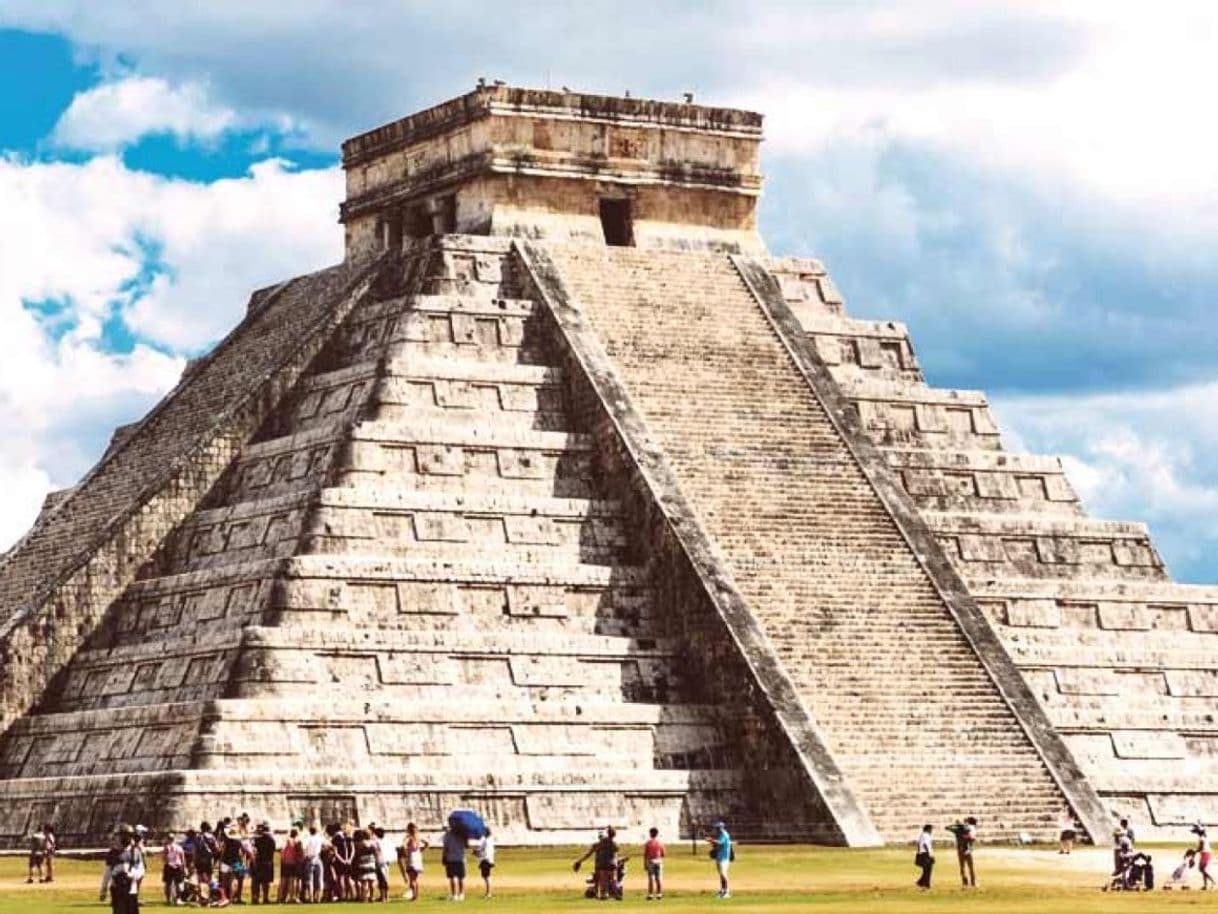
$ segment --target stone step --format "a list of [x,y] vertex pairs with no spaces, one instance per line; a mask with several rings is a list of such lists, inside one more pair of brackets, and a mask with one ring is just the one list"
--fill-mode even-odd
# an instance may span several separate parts
[[330,488],[322,491],[301,543],[301,553],[393,555],[465,558],[471,547],[493,549],[501,556],[525,562],[611,562],[623,557],[627,542],[620,523],[620,505],[613,501],[535,497],[524,497],[401,490],[396,492],[378,488]]
[[1182,606],[1197,606],[1218,604],[1218,586],[1177,583],[1169,580],[1141,581],[1109,581],[1103,580],[1059,581],[1030,578],[1004,577],[972,585],[971,591],[980,599],[1051,599],[1065,603],[1087,603],[1110,602],[1149,603]]
[[482,426],[444,422],[366,423],[357,427],[333,480],[339,486],[383,485],[438,491],[590,498],[594,493],[591,443],[588,436],[499,425]]
[[567,431],[568,425],[561,369],[537,365],[496,365],[465,361],[436,362],[414,361],[409,366],[393,367],[389,376],[382,380],[367,418],[384,422],[454,422],[469,428],[490,428],[504,424],[523,429]]
[[939,389],[915,382],[868,377],[844,377],[839,380],[842,394],[855,405],[863,426],[880,447],[961,448],[994,451],[1002,451],[998,428],[991,415],[985,395],[979,391]]
[[[1214,671],[1218,642],[1218,633],[1194,633],[1171,630],[1152,631],[1130,628],[1125,630],[1071,629],[1067,638],[1057,629],[1029,629],[1009,630],[1005,639],[1007,650],[1020,667],[1047,667],[1060,670],[1071,669],[1115,668],[1132,671]],[[1183,688],[1190,676],[1181,675],[1179,688]]]
[[923,511],[946,512],[1048,514],[1083,517],[1083,510],[1057,458],[979,450],[922,449],[918,450],[889,448],[884,450],[885,457],[908,494]]
[[1144,524],[1094,520],[1087,518],[1062,518],[1041,514],[999,514],[945,513],[925,511],[922,516],[967,580],[993,580],[996,576],[1029,577],[1139,579],[1165,579],[1166,572]]

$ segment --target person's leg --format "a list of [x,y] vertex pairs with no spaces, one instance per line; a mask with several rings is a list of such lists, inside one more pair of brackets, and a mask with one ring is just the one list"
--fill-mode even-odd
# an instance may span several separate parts
[[968,880],[966,870],[966,855],[958,851],[957,852],[958,862],[962,886],[966,888],[968,887]]
[[656,888],[656,898],[663,898],[663,889],[662,885],[663,873],[663,864],[659,863],[656,868],[655,880]]
[[976,886],[975,863],[974,855],[970,853],[967,858],[967,862],[969,874],[969,886],[975,888]]

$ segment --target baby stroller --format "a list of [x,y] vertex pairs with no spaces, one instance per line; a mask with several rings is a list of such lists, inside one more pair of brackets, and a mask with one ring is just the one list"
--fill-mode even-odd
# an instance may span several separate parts
[[[628,858],[620,858],[615,866],[613,879],[608,888],[608,896],[616,900],[622,900],[624,896],[624,880],[627,869]],[[593,899],[597,897],[596,875],[593,875],[586,880],[585,898]]]
[[1123,866],[1113,875],[1104,890],[1127,891],[1153,890],[1155,884],[1152,858],[1148,855],[1140,852],[1132,855],[1122,855]]

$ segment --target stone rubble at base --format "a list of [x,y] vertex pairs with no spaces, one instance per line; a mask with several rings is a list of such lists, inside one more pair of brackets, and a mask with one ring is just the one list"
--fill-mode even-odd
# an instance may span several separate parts
[[819,261],[768,256],[756,229],[760,117],[749,112],[495,86],[482,89],[345,143],[347,263],[255,294],[244,321],[141,423],[125,428],[78,486],[52,497],[30,533],[0,560],[0,843],[17,845],[37,822],[57,822],[63,844],[99,842],[119,819],[178,827],[240,808],[274,822],[346,819],[437,828],[451,806],[478,806],[504,843],[571,843],[606,821],[675,835],[724,816],[736,835],[858,844],[906,840],[923,824],[978,814],[988,838],[1054,837],[1068,805],[1098,835],[1111,809],[1134,818],[1146,838],[1217,818],[1218,589],[1171,583],[1143,525],[1089,520],[1055,458],[1006,453],[983,393],[928,387],[902,324],[852,319]]

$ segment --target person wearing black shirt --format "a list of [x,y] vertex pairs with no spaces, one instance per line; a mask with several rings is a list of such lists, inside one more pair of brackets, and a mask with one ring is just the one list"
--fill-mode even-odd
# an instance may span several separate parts
[[269,904],[270,887],[274,879],[274,864],[276,848],[275,839],[271,834],[269,824],[264,821],[258,825],[253,842],[254,855],[251,871],[252,904]]

